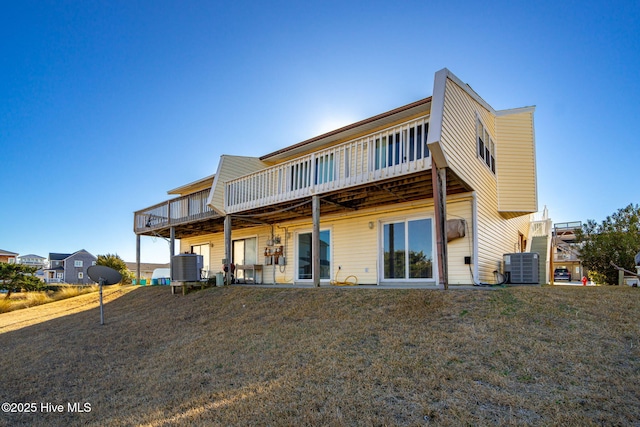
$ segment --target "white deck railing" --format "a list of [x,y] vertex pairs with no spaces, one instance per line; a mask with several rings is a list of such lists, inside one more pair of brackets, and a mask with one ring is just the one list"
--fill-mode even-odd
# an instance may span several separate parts
[[430,169],[431,161],[426,144],[426,137],[428,130],[428,117],[426,116],[384,130],[288,161],[227,182],[225,186],[225,212],[234,213],[296,199],[315,194],[320,194],[388,178]]

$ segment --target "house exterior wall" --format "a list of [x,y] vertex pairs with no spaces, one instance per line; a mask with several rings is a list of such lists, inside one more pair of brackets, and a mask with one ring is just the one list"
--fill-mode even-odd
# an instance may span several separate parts
[[16,257],[14,256],[4,255],[0,255],[0,262],[3,263],[15,264],[16,260]]
[[[433,218],[433,201],[429,199],[421,202],[401,203],[382,208],[369,209],[356,213],[329,215],[321,216],[320,229],[331,231],[331,265],[330,280],[343,280],[348,276],[355,276],[359,284],[380,284],[380,255],[382,247],[381,224],[396,219]],[[274,226],[274,236],[281,236],[281,242],[287,262],[285,266],[265,265],[264,251],[271,236],[271,226],[257,226],[232,231],[232,240],[257,237],[257,247],[258,263],[263,265],[263,282],[268,283],[296,283],[296,269],[297,237],[299,233],[311,232],[312,226],[311,217],[307,220],[286,221]],[[447,208],[449,219],[464,219],[467,225],[465,237],[449,242],[449,283],[455,285],[468,285],[473,283],[470,266],[464,264],[464,257],[472,255],[473,235],[472,226],[473,198],[469,195],[449,197]],[[192,245],[208,244],[211,246],[210,255],[211,270],[214,274],[222,270],[222,260],[225,256],[224,251],[224,233],[214,233],[180,240],[180,253],[189,252]],[[425,280],[423,283],[435,285],[435,281]],[[432,245],[435,255],[435,240]]]
[[521,212],[529,213],[537,210],[537,194],[535,153],[533,119],[533,110],[525,108],[525,109],[498,112],[496,120],[497,139],[498,143],[497,149],[500,162],[497,172],[499,209],[504,217],[507,212],[517,215]]
[[[445,87],[440,142],[446,155],[448,166],[474,189],[476,194],[476,223],[478,232],[474,252],[476,256],[476,281],[490,283],[495,281],[494,271],[502,271],[502,261],[504,253],[516,252],[524,249],[519,247],[520,233],[527,239],[530,217],[527,213],[507,220],[499,211],[498,180],[499,169],[509,160],[501,157],[501,149],[507,153],[514,150],[508,149],[508,141],[498,139],[496,131],[496,117],[483,101],[473,96],[455,81],[447,78]],[[476,126],[479,117],[496,144],[496,176],[477,154]],[[505,174],[505,180],[510,176]]]
[[[533,125],[533,108],[496,112],[473,91],[445,69],[436,74],[432,101],[414,116],[421,117],[430,113],[428,142],[432,158],[440,168],[446,167],[456,174],[471,191],[461,194],[447,195],[446,219],[465,219],[465,237],[448,242],[448,284],[493,283],[496,279],[494,272],[503,270],[503,254],[524,251],[523,241],[529,239],[530,214],[537,210],[535,151]],[[356,276],[361,284],[379,284],[382,259],[382,224],[387,221],[419,217],[434,218],[434,206],[432,198],[416,202],[401,203],[340,214],[320,216],[320,229],[331,229],[331,280],[338,274],[338,280],[351,275]],[[225,182],[252,174],[271,165],[320,151],[326,147],[338,144],[346,138],[313,140],[311,145],[301,145],[279,151],[265,161],[253,157],[221,156],[208,203],[221,214],[225,214]],[[287,262],[286,266],[264,266],[263,276],[264,282],[293,283],[296,277],[296,235],[312,230],[310,218],[274,224],[273,233],[281,236]],[[180,252],[189,252],[191,246],[206,243],[210,245],[210,271],[221,271],[224,254],[224,233],[217,233],[182,239]],[[258,226],[232,231],[232,240],[257,236],[258,264],[264,264],[264,250],[272,234],[271,226]],[[494,143],[494,171],[478,153],[478,121],[485,128]],[[390,121],[373,125],[359,133],[364,135],[389,126]],[[243,191],[256,191],[248,180],[246,187],[238,187]],[[358,137],[359,129],[345,139]],[[367,158],[369,154],[363,146],[361,155]],[[471,258],[471,264],[465,264],[465,257]],[[438,269],[434,258],[434,275]],[[433,252],[435,258],[436,248],[434,241]],[[339,169],[345,163],[337,163]]]
[[224,194],[225,188],[224,183],[232,179],[247,175],[267,167],[267,164],[254,157],[248,157],[224,155],[220,157],[217,171],[213,182],[212,189],[207,203],[216,211],[220,214],[224,215]]
[[[88,276],[87,269],[97,261],[97,258],[91,254],[85,251],[78,251],[64,260],[64,279],[65,283],[74,284],[87,284],[94,283]],[[82,261],[82,267],[75,267],[75,261]],[[80,278],[78,273],[82,273],[82,278]]]

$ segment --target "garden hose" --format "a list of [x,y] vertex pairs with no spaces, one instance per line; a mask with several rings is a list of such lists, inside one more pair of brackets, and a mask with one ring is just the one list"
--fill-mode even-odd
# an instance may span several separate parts
[[[344,280],[345,281],[339,281],[337,280],[338,274],[341,270],[339,268],[335,276],[335,280],[330,281],[330,284],[334,286],[355,286],[358,284],[358,280],[356,276],[352,275],[347,276]],[[353,281],[348,280],[353,277]]]

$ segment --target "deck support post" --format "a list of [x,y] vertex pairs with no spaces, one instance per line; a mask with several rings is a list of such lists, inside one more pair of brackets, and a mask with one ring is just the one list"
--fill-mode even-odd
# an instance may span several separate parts
[[312,195],[312,219],[313,223],[312,242],[312,275],[315,288],[320,286],[320,200],[318,195]]
[[434,159],[432,159],[432,180],[434,203],[437,250],[436,250],[438,262],[438,288],[448,290],[448,260],[447,251],[446,228],[446,168],[438,168]]
[[231,267],[231,260],[232,242],[231,238],[232,228],[232,219],[230,215],[226,215],[224,221],[224,247],[225,259],[224,264],[226,272],[225,279],[225,285],[230,285],[231,283],[232,270]]
[[136,284],[140,285],[141,275],[141,238],[140,234],[136,234]]

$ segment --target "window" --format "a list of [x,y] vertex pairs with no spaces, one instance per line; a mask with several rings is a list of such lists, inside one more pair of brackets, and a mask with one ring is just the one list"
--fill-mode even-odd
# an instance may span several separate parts
[[[300,280],[313,280],[312,263],[313,256],[312,249],[312,233],[299,233],[297,241],[297,278]],[[331,271],[330,264],[331,253],[330,248],[331,235],[329,230],[324,230],[320,232],[320,280],[329,279]]]
[[84,276],[83,272],[78,272],[78,279],[83,279],[84,277]]
[[477,118],[477,143],[478,157],[480,157],[491,171],[495,174],[495,144],[486,128],[481,121],[480,118]]
[[374,141],[374,167],[376,170],[401,164],[421,159],[429,156],[429,151],[427,147],[427,137],[429,122],[416,124],[398,131],[387,132],[376,137]]
[[81,260],[75,260],[74,263],[74,267],[83,267],[83,261]]
[[62,272],[58,272],[57,274],[56,272],[56,278],[59,279],[63,279],[63,274]]
[[382,279],[399,279],[403,280],[420,279],[433,279],[433,242],[432,219],[415,219],[394,222],[383,224],[382,231],[383,260]]

